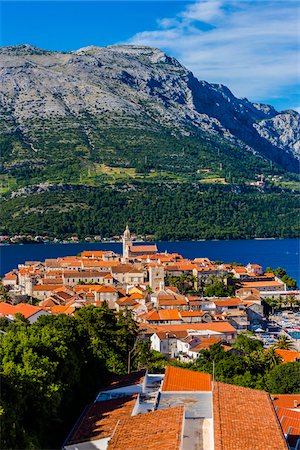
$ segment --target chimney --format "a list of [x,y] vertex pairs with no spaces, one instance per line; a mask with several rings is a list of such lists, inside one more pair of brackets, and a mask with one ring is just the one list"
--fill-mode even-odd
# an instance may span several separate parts
[[294,408],[298,408],[298,400],[295,399],[294,402]]

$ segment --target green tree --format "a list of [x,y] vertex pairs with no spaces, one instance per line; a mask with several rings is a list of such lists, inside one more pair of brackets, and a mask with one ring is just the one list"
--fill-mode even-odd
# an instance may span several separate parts
[[270,347],[265,353],[265,363],[268,368],[268,369],[272,369],[278,365],[279,365],[281,361],[280,357],[276,352],[276,351],[275,347]]
[[245,332],[238,335],[233,345],[236,348],[240,350],[246,354],[250,354],[253,352],[258,351],[263,349],[263,345],[262,341],[259,340],[254,338],[250,333]]
[[266,387],[269,392],[276,394],[285,394],[300,393],[300,362],[293,362],[291,363],[281,364],[270,371],[266,378]]
[[292,350],[294,349],[294,345],[292,339],[285,335],[280,335],[282,336],[279,336],[275,344],[275,348],[280,349],[288,350]]

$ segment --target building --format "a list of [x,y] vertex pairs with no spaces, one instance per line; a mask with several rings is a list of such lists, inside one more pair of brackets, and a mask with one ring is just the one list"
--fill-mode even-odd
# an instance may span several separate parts
[[156,254],[158,250],[156,244],[152,244],[134,245],[132,240],[130,231],[128,225],[127,225],[122,237],[123,251],[123,258],[124,260],[137,258],[141,256],[148,255]]
[[[112,381],[108,387],[99,392],[94,402],[85,409],[63,445],[63,450],[188,450],[192,449],[215,450],[288,450],[289,434],[291,427],[285,432],[285,422],[278,419],[289,411],[290,417],[296,413],[287,407],[282,415],[268,393],[247,388],[215,382],[209,374],[168,366],[164,375],[152,374],[143,371],[119,377]],[[293,437],[297,437],[298,427],[294,420],[292,429]],[[291,425],[291,418],[287,423]]]

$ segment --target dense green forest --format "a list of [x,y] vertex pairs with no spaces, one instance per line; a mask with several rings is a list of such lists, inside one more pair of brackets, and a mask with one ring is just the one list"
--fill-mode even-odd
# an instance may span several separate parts
[[[60,448],[69,431],[85,406],[94,399],[96,394],[116,374],[127,373],[129,354],[131,361],[131,370],[146,368],[152,373],[163,372],[165,367],[169,363],[164,355],[150,349],[150,343],[138,339],[138,327],[129,314],[116,314],[103,305],[102,307],[88,306],[79,310],[74,316],[42,316],[32,325],[20,314],[16,315],[16,320],[11,323],[5,318],[0,318],[1,396],[0,416],[1,420],[1,448],[10,449],[23,449]],[[234,345],[238,354],[224,351],[221,345],[215,345],[209,350],[202,351],[197,362],[185,364],[174,361],[172,364],[212,374],[214,361],[216,380],[268,391],[274,393],[300,393],[300,363],[281,364],[273,348],[264,352],[261,342],[242,333],[236,340]],[[286,349],[290,342],[281,342],[278,347]]]
[[21,315],[10,326],[4,318],[0,320],[1,328],[5,331],[0,338],[1,370],[1,449],[26,449],[59,448],[85,405],[94,399],[97,391],[114,374],[126,373],[127,369],[128,352],[132,349],[137,332],[137,324],[128,316],[121,315],[117,316],[105,306],[100,308],[91,306],[81,309],[75,317],[61,316],[44,316],[31,326]]
[[156,239],[167,240],[202,239],[225,239],[267,237],[299,237],[299,196],[291,193],[273,190],[262,193],[251,187],[223,186],[204,186],[198,183],[150,183],[119,183],[94,187],[70,185],[52,191],[5,199],[2,203],[0,214],[1,234],[25,233],[30,234],[45,234],[64,237],[76,234],[80,237],[91,235],[99,235],[107,237],[122,233],[126,224],[138,234],[154,235]]

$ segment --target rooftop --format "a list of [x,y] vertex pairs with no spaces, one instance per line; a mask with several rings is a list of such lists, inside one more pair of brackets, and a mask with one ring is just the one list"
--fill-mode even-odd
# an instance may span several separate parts
[[133,396],[128,396],[105,401],[95,402],[87,407],[75,428],[68,439],[66,445],[74,444],[82,442],[91,441],[111,437],[119,421],[130,416],[136,401],[137,395],[131,395]]
[[108,450],[136,450],[140,449],[147,450],[179,450],[181,446],[184,415],[184,406],[177,406],[177,407],[165,409],[138,415],[125,420],[119,424],[113,437],[109,443]]
[[211,375],[190,370],[169,366],[167,366],[165,374],[164,383],[163,381],[162,391],[211,391],[212,387]]
[[268,393],[247,388],[221,383],[215,383],[213,395],[215,450],[281,450],[288,449],[283,433]]

